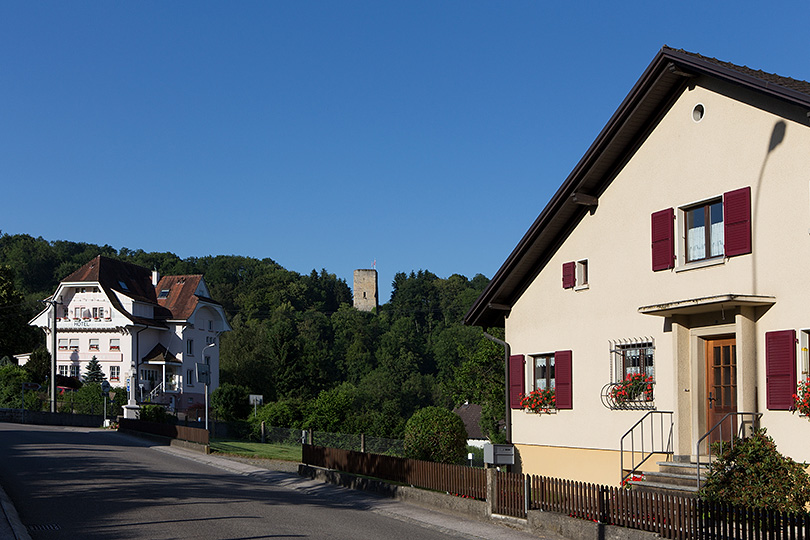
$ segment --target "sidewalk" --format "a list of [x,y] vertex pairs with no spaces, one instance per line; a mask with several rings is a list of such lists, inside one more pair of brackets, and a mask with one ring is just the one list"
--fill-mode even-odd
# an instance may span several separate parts
[[13,504],[1,486],[0,487],[0,539],[17,540],[32,540],[27,530],[23,525],[20,520],[16,510]]
[[151,447],[155,450],[168,453],[238,474],[251,477],[278,486],[311,494],[331,494],[349,501],[353,500],[362,501],[373,512],[392,518],[417,524],[455,537],[494,540],[511,540],[515,539],[534,540],[540,539],[553,540],[567,540],[560,536],[554,535],[534,535],[510,526],[509,520],[505,520],[503,525],[484,522],[443,513],[361,491],[353,490],[301,477],[296,473],[274,470],[254,465],[257,460],[240,460],[212,455],[207,455],[177,447]]

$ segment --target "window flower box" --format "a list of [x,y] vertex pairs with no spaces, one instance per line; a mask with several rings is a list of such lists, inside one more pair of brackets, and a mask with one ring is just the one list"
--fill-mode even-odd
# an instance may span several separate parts
[[521,407],[530,412],[537,413],[550,413],[556,411],[556,397],[555,390],[551,389],[543,390],[539,389],[531,392],[527,395],[522,395],[520,403]]
[[793,411],[794,413],[798,411],[800,415],[810,419],[810,378],[798,383],[797,388],[797,393],[793,395],[794,403],[794,407]]
[[609,409],[618,410],[650,410],[655,409],[654,400],[654,381],[651,376],[640,373],[629,373],[624,380],[618,383],[610,383],[603,387],[601,396],[603,404]]

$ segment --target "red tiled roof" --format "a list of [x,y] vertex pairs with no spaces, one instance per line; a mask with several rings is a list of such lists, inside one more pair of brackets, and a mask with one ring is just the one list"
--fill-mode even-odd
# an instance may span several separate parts
[[[97,282],[104,290],[117,310],[127,315],[129,319],[138,324],[165,326],[164,320],[185,320],[190,317],[202,297],[194,295],[202,280],[203,275],[164,276],[156,288],[152,284],[152,273],[147,269],[137,265],[102,256],[98,256],[62,280],[62,282],[80,283],[85,282]],[[141,302],[154,304],[154,320],[136,317],[126,311],[118,300],[113,290]],[[166,299],[158,299],[159,292],[165,289],[170,291]],[[214,300],[203,298],[207,302],[219,305]]]
[[[195,293],[202,279],[203,275],[180,275],[178,276],[165,276],[161,278],[155,289],[157,293],[157,303],[161,306],[165,308],[171,313],[174,320],[186,320],[192,315],[199,301],[199,298]],[[160,298],[162,291],[168,291],[168,295],[164,298]]]

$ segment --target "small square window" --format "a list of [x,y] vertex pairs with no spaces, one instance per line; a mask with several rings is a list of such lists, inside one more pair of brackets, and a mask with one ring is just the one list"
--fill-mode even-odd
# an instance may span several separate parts
[[170,290],[168,289],[164,289],[162,290],[161,290],[158,296],[158,299],[163,299],[167,298],[170,292]]
[[90,338],[89,343],[89,350],[92,351],[98,351],[99,349],[99,339],[97,338]]
[[111,338],[110,341],[109,346],[111,351],[120,351],[120,339],[118,338]]
[[71,338],[69,341],[69,347],[71,350],[78,351],[79,349],[79,339],[77,338]]

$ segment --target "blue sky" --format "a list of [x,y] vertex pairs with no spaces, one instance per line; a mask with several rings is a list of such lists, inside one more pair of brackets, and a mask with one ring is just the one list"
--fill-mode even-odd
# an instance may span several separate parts
[[426,269],[440,276],[494,274],[664,44],[799,79],[810,80],[810,3],[720,2],[486,2],[464,1],[166,2],[3,2],[0,6],[0,174],[4,193],[0,229],[5,233],[175,253],[181,257],[232,254],[271,259],[302,274],[323,267],[352,283],[352,270],[377,264],[382,302],[388,301],[395,272]]

